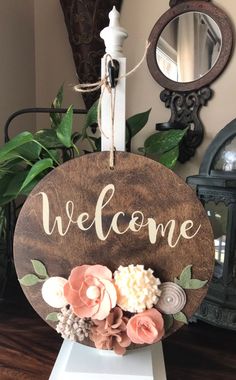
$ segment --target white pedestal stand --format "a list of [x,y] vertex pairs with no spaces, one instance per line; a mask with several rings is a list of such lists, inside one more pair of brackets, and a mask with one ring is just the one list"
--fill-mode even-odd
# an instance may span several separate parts
[[120,357],[112,352],[101,351],[73,342],[65,340],[62,346],[49,380],[166,380],[166,375],[162,348],[162,344],[160,343],[148,348],[129,351],[125,356]]
[[[122,357],[115,354],[111,351],[102,351],[73,342],[65,340],[61,348],[49,380],[166,380],[166,376],[164,360],[162,348],[162,343],[142,349],[128,351],[126,355]],[[124,76],[126,71],[126,59],[122,53],[122,48],[124,40],[127,36],[127,32],[119,25],[119,14],[114,7],[112,11],[109,15],[110,21],[110,25],[101,32],[101,36],[105,40],[106,52],[114,59],[118,60],[120,65],[120,70],[119,77],[123,76],[119,81],[116,88],[115,105],[114,136],[114,145],[117,151],[125,151],[125,90],[126,80]],[[110,93],[105,89],[102,99],[101,106],[101,125],[104,136],[102,133],[102,151],[109,151],[111,148],[111,102]],[[102,78],[106,73],[105,58],[102,59]]]

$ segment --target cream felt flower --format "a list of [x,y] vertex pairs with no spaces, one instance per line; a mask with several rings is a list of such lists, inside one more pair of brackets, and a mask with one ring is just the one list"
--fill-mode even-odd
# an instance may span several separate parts
[[152,269],[145,270],[143,265],[130,265],[127,267],[120,266],[114,274],[114,280],[117,291],[117,303],[123,310],[128,311],[134,313],[138,313],[142,312],[147,309],[151,309],[157,302],[161,293],[160,288],[159,290],[160,280],[154,277]]
[[46,303],[50,306],[54,308],[61,308],[67,305],[68,303],[65,297],[64,296],[64,286],[67,282],[67,280],[61,277],[51,277],[45,281],[42,287],[42,297]]

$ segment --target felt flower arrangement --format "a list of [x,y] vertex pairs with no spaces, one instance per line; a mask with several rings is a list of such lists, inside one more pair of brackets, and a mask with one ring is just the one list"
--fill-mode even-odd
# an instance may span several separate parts
[[43,281],[41,293],[45,302],[54,309],[61,309],[60,312],[54,312],[49,314],[46,319],[57,323],[56,330],[65,338],[77,341],[82,341],[89,338],[98,349],[113,350],[121,356],[132,343],[138,345],[155,343],[161,340],[165,334],[165,323],[163,317],[168,316],[181,322],[187,323],[187,318],[182,311],[187,301],[185,289],[198,289],[204,286],[207,282],[192,278],[191,265],[185,267],[180,276],[172,282],[161,283],[160,279],[155,277],[152,269],[145,269],[143,265],[130,265],[126,267],[120,266],[113,274],[107,266],[97,265],[81,265],[72,269],[68,279],[61,277],[49,277],[46,268],[40,261],[32,260],[35,274],[28,274],[19,280],[22,285],[30,286]]

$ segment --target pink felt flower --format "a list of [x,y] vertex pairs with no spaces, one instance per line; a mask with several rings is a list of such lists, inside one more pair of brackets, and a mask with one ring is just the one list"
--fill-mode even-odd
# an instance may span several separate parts
[[124,355],[127,347],[131,344],[131,341],[127,335],[126,326],[129,319],[123,316],[123,311],[119,307],[115,307],[110,313],[106,319],[102,321],[93,320],[93,325],[91,329],[90,335],[90,339],[95,343],[95,347],[99,349],[110,350],[114,350],[116,354],[120,355]]
[[64,287],[64,295],[68,302],[72,307],[74,313],[81,318],[91,318],[99,320],[105,319],[109,314],[111,309],[115,307],[117,300],[117,295],[115,287],[112,280],[112,272],[107,267],[99,265],[84,265],[73,268],[67,282]]
[[160,341],[164,334],[164,322],[162,316],[160,312],[153,308],[140,313],[135,315],[129,319],[127,326],[127,334],[133,343],[140,344],[152,344]]

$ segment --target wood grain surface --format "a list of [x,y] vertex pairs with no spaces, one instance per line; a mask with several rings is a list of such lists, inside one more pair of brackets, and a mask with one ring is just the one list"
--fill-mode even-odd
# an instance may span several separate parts
[[[175,174],[161,165],[147,158],[126,153],[117,153],[115,170],[109,170],[109,152],[88,155],[70,161],[54,170],[39,183],[30,195],[25,203],[19,216],[15,232],[14,245],[14,257],[18,278],[22,278],[25,274],[32,273],[32,265],[30,260],[37,259],[44,263],[50,276],[61,276],[67,278],[72,268],[78,265],[87,264],[98,264],[106,265],[113,271],[121,265],[142,264],[153,269],[162,282],[175,280],[186,266],[193,264],[193,277],[203,280],[210,279],[212,275],[214,256],[213,238],[210,224],[203,208],[190,188]],[[104,229],[107,230],[115,213],[121,211],[125,212],[125,217],[121,218],[120,229],[125,229],[132,213],[137,210],[142,211],[146,218],[153,217],[157,222],[166,224],[170,219],[175,219],[179,230],[182,221],[191,219],[196,227],[202,224],[198,234],[191,240],[181,239],[175,248],[169,248],[165,238],[158,236],[156,244],[150,244],[146,227],[137,233],[130,231],[123,235],[118,235],[112,232],[106,240],[102,241],[98,239],[94,228],[84,231],[79,230],[76,224],[72,225],[65,236],[61,236],[56,232],[49,236],[45,234],[42,225],[42,197],[37,194],[43,191],[47,193],[50,203],[50,220],[52,224],[56,216],[60,215],[64,220],[68,219],[65,213],[65,205],[68,200],[74,201],[76,215],[86,211],[90,216],[88,224],[93,221],[96,202],[101,191],[105,186],[112,183],[115,187],[115,193],[113,197],[103,210],[103,217]],[[41,299],[41,284],[23,288],[30,303],[43,319],[53,310]],[[207,292],[207,286],[202,289],[187,291],[187,302],[184,311],[188,317],[192,315]],[[179,328],[181,323],[176,322],[171,333]]]

